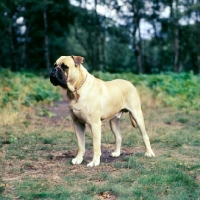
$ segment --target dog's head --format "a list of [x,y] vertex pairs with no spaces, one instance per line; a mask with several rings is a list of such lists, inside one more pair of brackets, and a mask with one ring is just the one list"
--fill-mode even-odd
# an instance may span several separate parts
[[61,56],[55,63],[53,68],[50,74],[50,80],[53,85],[56,86],[58,85],[64,88],[67,88],[67,82],[74,81],[76,81],[78,77],[78,75],[77,71],[79,66],[83,63],[84,59],[83,57],[79,56]]

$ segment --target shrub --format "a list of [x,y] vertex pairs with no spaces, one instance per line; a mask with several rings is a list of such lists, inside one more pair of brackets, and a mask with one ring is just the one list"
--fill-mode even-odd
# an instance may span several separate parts
[[34,105],[39,102],[43,102],[50,103],[55,100],[57,100],[60,98],[60,94],[57,88],[53,87],[48,79],[42,78],[44,77],[39,77],[32,73],[22,72],[23,73],[16,72],[18,73],[14,73],[8,70],[2,69],[0,71],[0,80],[1,78],[0,87],[0,108],[4,108],[8,106],[9,105],[14,109],[19,109],[23,106],[27,107],[33,105]]

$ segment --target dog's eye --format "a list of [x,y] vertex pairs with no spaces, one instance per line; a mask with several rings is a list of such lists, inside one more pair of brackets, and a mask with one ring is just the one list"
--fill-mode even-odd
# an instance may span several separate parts
[[69,68],[68,66],[63,63],[62,62],[61,67],[64,71],[65,70]]

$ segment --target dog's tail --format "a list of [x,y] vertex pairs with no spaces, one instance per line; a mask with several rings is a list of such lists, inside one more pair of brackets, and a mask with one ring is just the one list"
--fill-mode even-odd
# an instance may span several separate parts
[[134,118],[133,118],[131,113],[129,111],[129,116],[132,124],[135,129],[137,126],[137,124]]

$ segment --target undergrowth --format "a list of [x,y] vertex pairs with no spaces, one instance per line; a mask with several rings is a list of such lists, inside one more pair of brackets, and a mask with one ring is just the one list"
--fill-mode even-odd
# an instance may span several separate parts
[[[163,106],[170,106],[177,108],[181,108],[193,110],[200,109],[200,92],[199,88],[200,82],[200,77],[196,76],[191,73],[186,73],[176,74],[172,73],[155,75],[135,75],[131,73],[112,74],[108,73],[94,72],[95,77],[98,77],[106,81],[109,81],[115,79],[125,79],[131,81],[136,87],[140,88],[142,87],[141,95],[151,95],[151,101],[158,101]],[[27,107],[35,105],[39,102],[51,103],[51,102],[60,98],[60,94],[57,88],[52,86],[49,80],[29,72],[15,73],[5,69],[0,71],[0,80],[1,78],[0,87],[0,108],[10,107],[13,109],[19,109],[23,106]]]
[[[24,118],[24,110],[26,110],[36,106],[39,104],[52,104],[54,100],[59,100],[61,96],[60,92],[57,88],[53,87],[49,80],[42,77],[29,72],[12,72],[6,69],[0,69],[0,110],[1,110],[0,115],[0,120],[2,125],[12,124],[18,122],[22,118]],[[29,109],[29,113],[31,112]]]
[[52,101],[57,100],[60,98],[60,94],[56,88],[51,86],[52,85],[49,80],[50,79],[44,79],[44,77],[41,77],[29,72],[21,72],[14,73],[9,70],[1,69],[0,74],[0,80],[1,78],[0,86],[0,108],[2,109],[8,106],[9,105],[14,109],[21,109],[22,105],[27,107],[35,105],[39,102],[51,103]]

